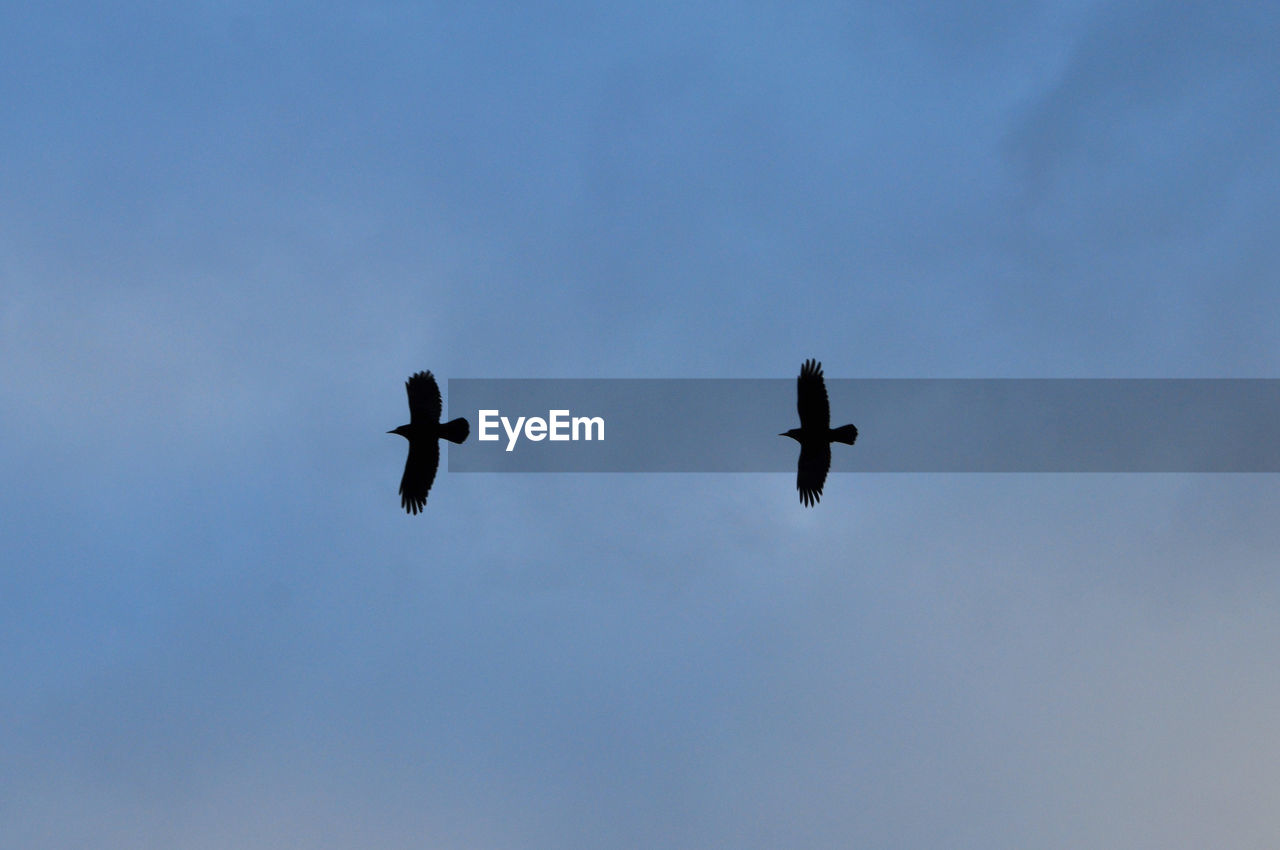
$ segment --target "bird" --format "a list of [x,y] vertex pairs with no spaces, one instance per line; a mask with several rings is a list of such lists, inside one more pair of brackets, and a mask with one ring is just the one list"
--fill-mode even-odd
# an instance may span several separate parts
[[809,358],[805,362],[797,379],[797,408],[801,425],[778,435],[792,438],[800,444],[797,474],[797,488],[800,500],[808,508],[819,502],[831,461],[830,442],[837,442],[853,446],[858,435],[857,429],[852,423],[834,429],[830,428],[830,409],[821,363]]
[[441,425],[442,401],[438,385],[430,370],[413,374],[405,383],[410,411],[410,422],[386,433],[404,436],[409,442],[409,450],[399,491],[403,508],[410,514],[416,514],[423,510],[439,464],[439,439],[444,438],[458,445],[466,441],[470,431],[468,420],[460,417]]

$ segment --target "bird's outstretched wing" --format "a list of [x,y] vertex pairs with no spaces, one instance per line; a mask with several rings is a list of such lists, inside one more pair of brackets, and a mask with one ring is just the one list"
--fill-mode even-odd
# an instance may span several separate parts
[[797,488],[801,501],[806,507],[815,505],[819,502],[831,462],[830,443],[813,441],[802,443],[798,464],[797,479]]
[[439,422],[442,409],[442,400],[437,382],[430,371],[415,373],[406,381],[411,423],[417,425],[425,422],[434,424]]
[[411,514],[418,514],[425,506],[428,494],[437,472],[439,460],[439,445],[436,439],[410,440],[409,450],[399,491],[402,498],[402,507]]
[[830,420],[829,403],[824,381],[821,364],[810,358],[803,364],[801,372],[797,380],[797,408],[802,429],[824,431],[829,428]]

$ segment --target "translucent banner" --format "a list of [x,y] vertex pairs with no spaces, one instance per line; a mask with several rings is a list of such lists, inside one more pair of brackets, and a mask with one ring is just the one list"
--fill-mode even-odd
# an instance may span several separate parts
[[[1280,379],[826,379],[833,427],[853,422],[860,432],[855,446],[833,445],[831,472],[1280,472]],[[463,416],[471,422],[471,437],[465,444],[447,446],[450,472],[795,472],[798,444],[778,434],[798,426],[795,378],[787,379],[451,379],[447,385],[448,418]]]

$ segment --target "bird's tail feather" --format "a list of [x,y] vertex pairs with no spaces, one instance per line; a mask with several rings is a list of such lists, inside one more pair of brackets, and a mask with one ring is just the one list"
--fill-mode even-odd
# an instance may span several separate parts
[[831,430],[831,440],[836,441],[850,445],[854,444],[858,435],[856,427],[852,423],[847,425]]
[[470,433],[469,422],[464,418],[457,418],[441,426],[441,436],[453,443],[460,444],[466,440]]

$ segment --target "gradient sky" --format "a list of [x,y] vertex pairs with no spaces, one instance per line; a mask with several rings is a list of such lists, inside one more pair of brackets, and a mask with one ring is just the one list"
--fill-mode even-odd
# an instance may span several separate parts
[[[440,475],[423,516],[406,516],[396,493],[405,445],[383,432],[406,421],[403,379],[422,368],[449,377],[790,377],[812,356],[834,377],[1278,377],[1280,358],[1280,11],[1266,3],[1030,2],[510,4],[470,3],[10,3],[0,14],[0,576],[0,846],[28,848],[1184,848],[1280,846],[1280,522],[1280,480],[1270,475],[834,475],[818,509],[800,508],[790,475]],[[786,408],[760,425],[774,434],[794,424]]]

